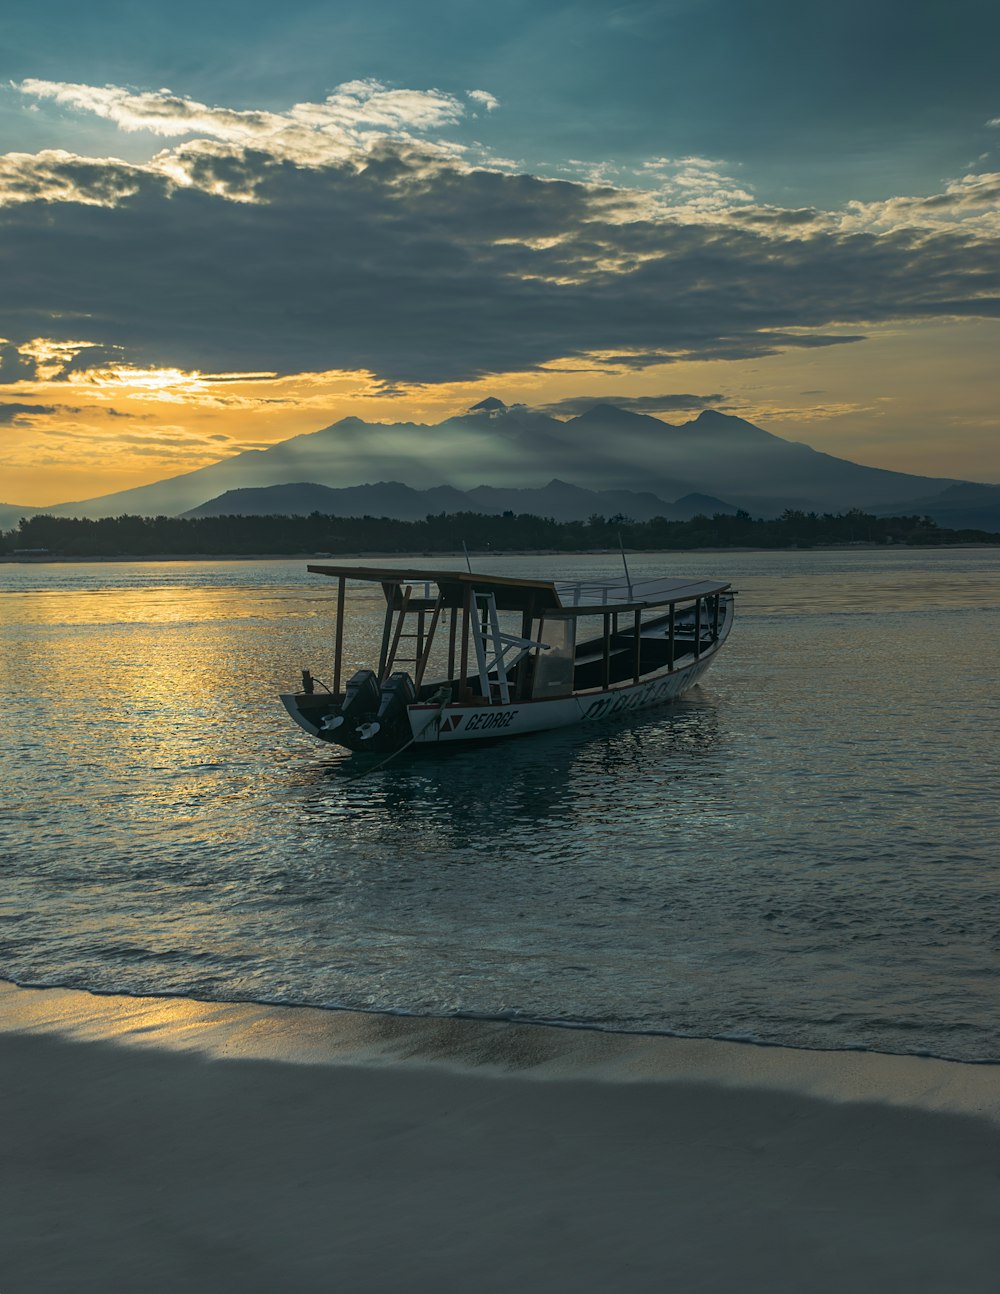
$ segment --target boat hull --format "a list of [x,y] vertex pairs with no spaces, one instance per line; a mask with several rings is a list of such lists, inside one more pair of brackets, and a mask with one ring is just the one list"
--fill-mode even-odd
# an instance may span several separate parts
[[[532,699],[500,704],[471,703],[414,704],[407,707],[405,727],[390,744],[372,744],[366,748],[380,753],[410,745],[413,749],[462,745],[478,741],[490,741],[581,724],[587,725],[625,715],[647,712],[676,700],[697,683],[709,669],[721,645],[721,640],[698,658],[633,682],[547,699]],[[366,747],[351,746],[323,730],[324,699],[318,695],[284,694],[281,699],[292,718],[307,732],[323,741],[357,750]]]
[[635,683],[558,698],[512,702],[507,705],[470,705],[450,704],[444,707],[416,705],[409,707],[408,715],[414,746],[451,745],[509,737],[582,724],[589,724],[624,715],[644,712],[672,702],[697,683],[711,665],[711,657],[705,657],[685,667]]

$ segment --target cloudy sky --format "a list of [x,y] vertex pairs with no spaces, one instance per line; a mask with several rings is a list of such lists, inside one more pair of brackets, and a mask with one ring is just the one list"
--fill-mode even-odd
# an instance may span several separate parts
[[260,0],[174,0],[168,5],[50,0],[42,24],[34,2],[5,0],[0,68],[0,500],[39,506],[149,482],[355,415],[374,421],[436,421],[490,394],[567,414],[614,399],[678,422],[708,404],[749,418],[780,434],[868,464],[1000,482],[1000,213],[1000,9],[977,0],[842,0],[832,7],[780,0],[498,0],[488,7],[448,0],[263,4]]

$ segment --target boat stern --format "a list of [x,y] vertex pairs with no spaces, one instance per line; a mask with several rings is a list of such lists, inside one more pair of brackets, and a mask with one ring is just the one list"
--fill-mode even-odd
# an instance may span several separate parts
[[280,694],[280,700],[291,717],[301,728],[314,737],[328,739],[321,729],[324,720],[333,715],[337,707],[337,698],[331,694],[302,693]]

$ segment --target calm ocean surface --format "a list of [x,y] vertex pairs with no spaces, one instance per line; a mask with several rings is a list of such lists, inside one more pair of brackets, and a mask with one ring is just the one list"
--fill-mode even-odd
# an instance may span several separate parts
[[[1000,1062],[1000,550],[666,554],[631,558],[633,574],[720,575],[740,589],[736,626],[719,660],[690,698],[655,716],[440,755],[399,757],[383,770],[351,779],[368,761],[318,745],[292,724],[277,699],[308,665],[322,678],[330,668],[332,585],[297,561],[0,565],[0,976],[26,984],[445,1015],[458,1013],[826,1048],[857,1047]],[[478,569],[577,578],[619,573],[616,557],[475,558]],[[363,598],[347,635],[360,661],[378,610]]]

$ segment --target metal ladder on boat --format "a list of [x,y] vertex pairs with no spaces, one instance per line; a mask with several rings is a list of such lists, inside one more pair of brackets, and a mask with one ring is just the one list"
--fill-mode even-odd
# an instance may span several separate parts
[[[474,613],[469,618],[482,695],[492,703],[510,704],[510,693],[508,674],[535,648],[547,650],[547,645],[517,635],[505,634],[500,628],[495,595],[472,592]],[[488,650],[492,652],[492,659],[488,658]]]
[[[412,585],[406,585],[403,594],[395,632],[387,656],[382,678],[388,678],[396,666],[409,664],[415,666],[413,680],[415,687],[420,688],[443,603],[443,594],[439,593],[432,609],[430,625],[425,627],[425,610],[417,612],[417,627],[415,632],[406,631],[404,627],[413,590]],[[414,641],[415,657],[398,656],[399,643],[404,639]],[[429,600],[431,586],[424,584],[424,601]]]

